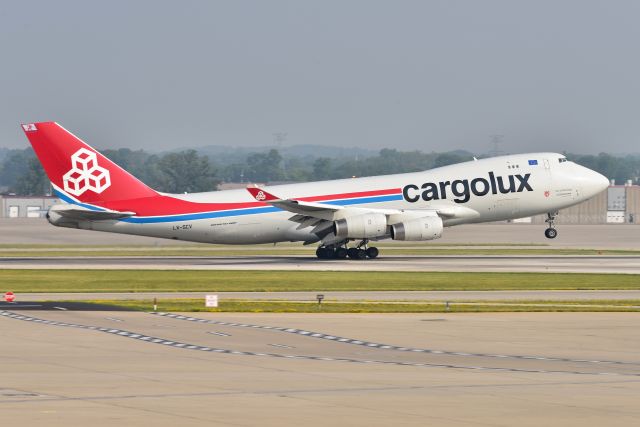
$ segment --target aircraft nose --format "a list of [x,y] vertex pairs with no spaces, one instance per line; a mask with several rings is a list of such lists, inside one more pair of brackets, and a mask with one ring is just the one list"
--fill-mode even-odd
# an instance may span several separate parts
[[608,179],[603,175],[595,171],[588,169],[589,173],[586,181],[591,193],[595,195],[603,191],[609,187],[610,183]]
[[599,190],[599,191],[603,191],[607,189],[610,185],[610,182],[608,178],[601,174],[596,172],[595,174],[594,181],[596,181],[596,184]]

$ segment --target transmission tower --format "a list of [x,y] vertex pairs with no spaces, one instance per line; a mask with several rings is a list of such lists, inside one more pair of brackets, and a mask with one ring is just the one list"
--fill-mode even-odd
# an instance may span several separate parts
[[501,148],[503,142],[504,136],[505,135],[497,134],[492,134],[494,135],[490,135],[490,139],[492,147],[492,149],[490,152],[491,157],[499,156],[500,155],[504,154]]

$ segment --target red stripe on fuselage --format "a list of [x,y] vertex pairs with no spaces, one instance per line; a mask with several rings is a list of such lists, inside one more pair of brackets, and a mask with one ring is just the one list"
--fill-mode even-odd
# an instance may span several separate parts
[[399,194],[402,190],[399,188],[392,189],[380,190],[357,192],[336,194],[327,195],[297,198],[294,200],[313,202],[320,201],[324,201],[338,199],[346,199],[362,197],[368,197],[386,195]]
[[[269,206],[267,203],[254,201],[250,202],[220,203],[201,203],[188,201],[169,196],[161,195],[152,197],[124,200],[102,202],[94,203],[98,206],[113,210],[135,212],[137,216],[156,216],[175,215],[238,209],[254,208],[258,207]],[[295,200],[314,202],[386,195],[399,194],[401,190],[398,188],[391,189],[335,194],[297,198]]]

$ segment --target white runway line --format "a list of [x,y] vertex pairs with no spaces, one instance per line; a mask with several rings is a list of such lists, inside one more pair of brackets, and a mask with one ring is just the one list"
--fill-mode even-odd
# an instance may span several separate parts
[[241,324],[230,322],[211,320],[163,312],[154,312],[149,314],[187,321],[214,324],[224,326],[237,327],[273,330],[281,332],[290,333],[313,338],[331,340],[341,343],[364,346],[374,348],[386,349],[404,352],[412,352],[469,357],[505,358],[514,359],[524,359],[561,362],[590,363],[594,363],[618,365],[640,365],[639,363],[616,361],[606,361],[563,358],[521,355],[503,355],[476,353],[455,352],[442,350],[413,348],[403,347],[386,344],[375,343],[344,337],[339,337],[322,333],[291,328],[257,325]]
[[53,321],[26,316],[6,311],[0,309],[0,316],[16,320],[27,321],[54,326],[93,330],[127,338],[135,339],[152,343],[174,347],[174,348],[226,354],[253,356],[264,356],[276,358],[293,358],[303,360],[335,361],[362,364],[369,363],[401,366],[424,367],[469,370],[477,370],[501,372],[539,373],[585,375],[606,375],[620,377],[640,377],[640,373],[589,372],[569,370],[546,370],[497,367],[482,367],[451,364],[431,363],[402,362],[396,361],[346,358],[302,355],[286,355],[274,353],[268,353],[241,351],[228,349],[214,348],[167,340],[162,338],[147,336],[124,330],[107,328],[71,323]]
[[270,346],[281,348],[292,349],[296,348],[295,347],[282,344],[267,344]]
[[227,337],[231,336],[230,334],[219,332],[213,331],[209,331],[206,333],[210,334],[223,337]]

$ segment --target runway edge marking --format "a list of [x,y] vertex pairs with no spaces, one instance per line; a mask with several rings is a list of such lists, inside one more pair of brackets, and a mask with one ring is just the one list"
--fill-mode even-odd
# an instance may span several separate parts
[[405,352],[412,352],[432,354],[471,357],[483,357],[504,359],[535,360],[562,362],[585,363],[620,365],[640,365],[640,363],[616,361],[604,360],[592,360],[537,356],[523,355],[510,355],[458,352],[442,350],[405,347],[378,343],[337,336],[318,332],[314,332],[300,329],[272,326],[250,324],[219,321],[192,317],[166,312],[151,312],[150,314],[180,320],[202,323],[213,324],[221,326],[237,327],[270,330],[295,334],[312,338],[329,340],[340,343],[363,346],[371,348],[375,348]]
[[251,352],[217,348],[174,341],[114,328],[109,328],[48,320],[19,314],[7,311],[0,310],[0,317],[54,326],[96,331],[156,344],[182,349],[214,353],[291,359],[325,361],[334,361],[361,364],[378,364],[398,366],[404,366],[488,371],[499,372],[536,373],[600,376],[633,377],[640,377],[640,373],[588,372],[561,370],[544,370],[492,367],[468,366],[449,364],[424,363],[361,359],[300,355],[288,355],[272,353]]

